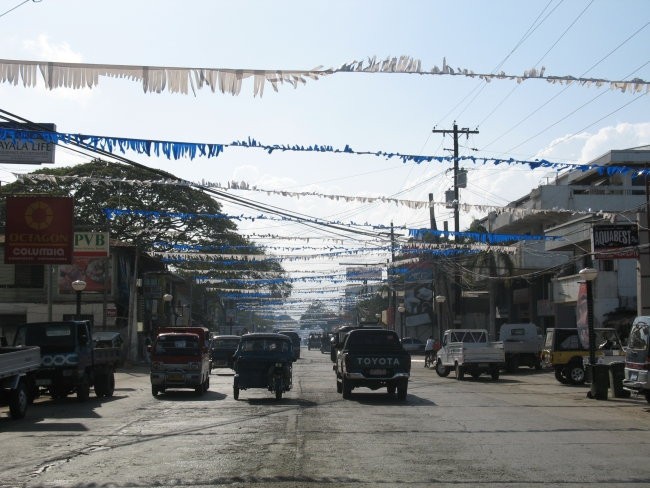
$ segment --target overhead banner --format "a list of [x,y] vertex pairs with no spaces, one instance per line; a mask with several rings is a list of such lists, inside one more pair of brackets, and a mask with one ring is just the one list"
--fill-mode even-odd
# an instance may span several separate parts
[[594,225],[592,229],[592,242],[594,257],[597,259],[637,259],[639,255],[638,248],[639,243],[638,228],[636,224],[617,224],[613,225]]
[[73,197],[27,196],[7,196],[6,201],[5,264],[71,264],[73,249]]
[[371,267],[367,266],[365,267],[346,267],[346,279],[349,281],[366,281],[370,280],[377,281],[382,281],[382,268],[378,267]]
[[[4,133],[5,137],[0,140],[0,163],[5,164],[33,164],[37,165],[46,164],[54,164],[55,160],[55,151],[56,143],[51,140],[45,140],[42,135],[41,132],[56,131],[56,126],[53,124],[23,124],[12,122],[0,122],[0,129],[13,129],[13,131],[0,131],[0,133]],[[33,131],[35,127],[40,132]]]

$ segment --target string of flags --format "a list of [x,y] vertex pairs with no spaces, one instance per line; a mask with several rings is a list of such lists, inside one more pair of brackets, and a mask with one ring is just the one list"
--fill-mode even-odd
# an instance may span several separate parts
[[[29,130],[14,128],[0,128],[0,140],[7,140],[14,144],[29,144],[36,141],[43,141],[54,144],[75,144],[112,153],[118,151],[124,154],[128,151],[175,160],[186,158],[192,160],[198,157],[216,158],[228,147],[260,149],[270,154],[276,151],[333,153],[338,154],[370,155],[387,159],[398,158],[404,163],[413,162],[417,164],[434,162],[470,162],[474,164],[514,164],[527,165],[530,169],[545,168],[580,170],[581,171],[596,170],[603,174],[613,175],[634,172],[641,174],[650,173],[649,168],[635,168],[623,165],[607,166],[553,162],[544,159],[534,160],[520,160],[512,158],[494,158],[470,156],[445,156],[402,154],[398,152],[374,151],[358,151],[347,145],[343,148],[336,148],[330,145],[265,144],[250,137],[244,140],[236,140],[229,143],[202,143],[150,140],[93,135],[75,134],[41,130]],[[187,181],[186,185],[197,185]]]
[[191,91],[195,96],[197,90],[204,88],[234,95],[240,95],[243,80],[253,79],[253,97],[262,96],[267,82],[276,93],[280,85],[287,84],[295,88],[306,83],[339,73],[359,73],[374,74],[383,73],[437,76],[459,76],[479,79],[488,82],[495,80],[507,80],[519,83],[530,80],[542,80],[551,84],[591,86],[599,87],[606,86],[613,90],[633,93],[650,91],[650,82],[640,79],[624,80],[546,75],[546,68],[525,70],[521,75],[506,74],[502,71],[498,73],[477,73],[465,68],[453,68],[444,57],[441,66],[423,70],[421,60],[405,55],[380,59],[374,56],[361,61],[354,60],[335,68],[324,68],[320,66],[309,70],[285,69],[181,68],[177,67],[100,64],[0,59],[0,82],[15,85],[21,84],[25,87],[36,87],[39,80],[49,89],[63,88],[80,89],[97,87],[101,78],[114,78],[140,82],[145,93],[160,93],[165,92],[187,94]]

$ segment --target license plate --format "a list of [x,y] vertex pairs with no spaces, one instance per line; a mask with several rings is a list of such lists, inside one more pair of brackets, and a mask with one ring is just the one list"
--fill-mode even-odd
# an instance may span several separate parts
[[630,372],[629,375],[629,380],[632,381],[637,381],[638,377],[638,372]]
[[176,381],[176,382],[185,380],[183,374],[177,373],[172,373],[167,375],[167,380],[170,381]]
[[385,376],[387,372],[386,369],[370,369],[368,373],[372,376]]

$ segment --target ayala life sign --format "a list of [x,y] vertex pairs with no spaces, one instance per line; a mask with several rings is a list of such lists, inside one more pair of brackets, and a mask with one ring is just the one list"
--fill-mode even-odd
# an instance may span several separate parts
[[635,259],[639,257],[638,249],[639,243],[638,228],[636,224],[613,224],[608,225],[594,225],[592,229],[592,242],[594,257],[597,259]]
[[66,264],[71,262],[73,250],[73,198],[69,197],[34,196],[7,196],[6,201],[5,264]]
[[[0,125],[0,163],[5,164],[33,164],[37,165],[46,164],[53,164],[55,161],[55,149],[57,145],[38,136],[39,132],[48,131],[54,132],[57,127],[53,124],[26,124],[11,122],[2,122]],[[20,131],[20,137],[16,137],[15,131]],[[11,129],[6,132],[2,129]]]

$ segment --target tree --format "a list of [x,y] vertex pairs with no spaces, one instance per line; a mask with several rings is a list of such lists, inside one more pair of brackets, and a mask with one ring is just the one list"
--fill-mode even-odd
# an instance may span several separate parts
[[[109,162],[98,159],[88,163],[65,168],[40,169],[15,182],[0,188],[0,195],[31,194],[44,194],[74,197],[74,229],[99,232],[108,231],[112,239],[132,244],[144,252],[179,251],[203,256],[198,261],[180,260],[167,263],[178,274],[192,275],[200,272],[206,276],[222,279],[235,278],[240,280],[257,278],[270,271],[280,274],[284,271],[278,261],[242,259],[237,263],[238,273],[233,272],[231,259],[210,259],[208,254],[249,255],[264,255],[264,251],[236,232],[238,228],[231,218],[222,214],[221,205],[212,195],[184,184],[160,172],[141,167]],[[276,296],[287,296],[291,285],[277,284],[270,287]],[[4,226],[6,219],[6,200],[0,201],[0,224]],[[210,288],[219,287],[211,283]]]

